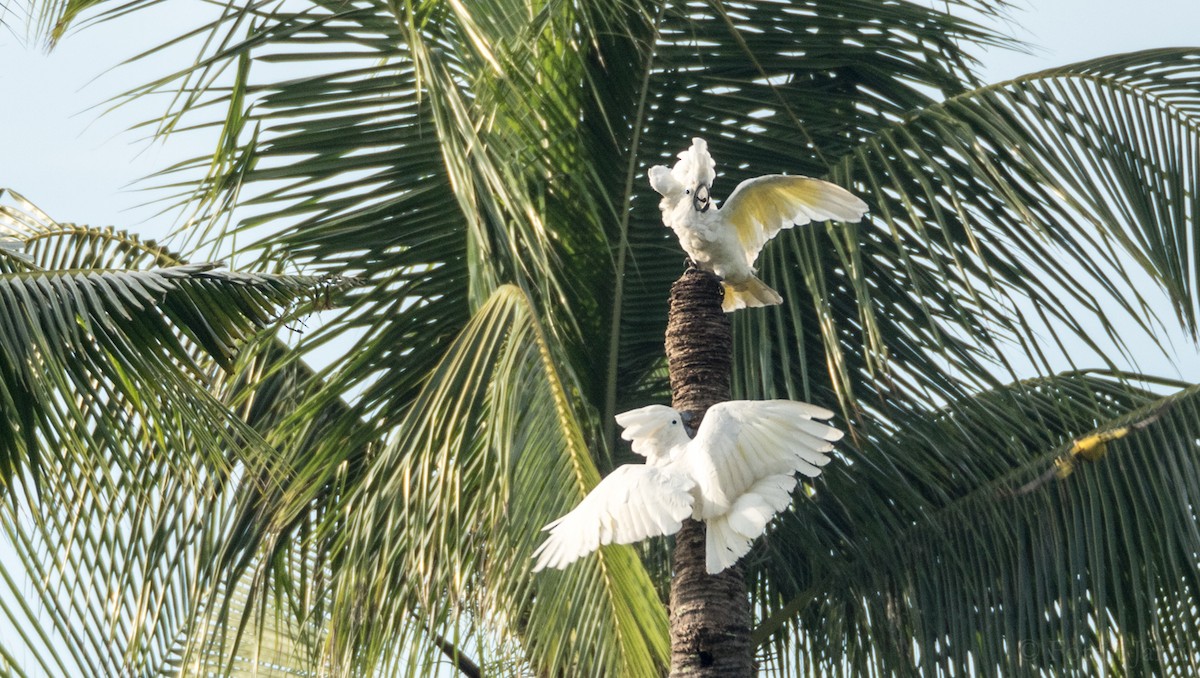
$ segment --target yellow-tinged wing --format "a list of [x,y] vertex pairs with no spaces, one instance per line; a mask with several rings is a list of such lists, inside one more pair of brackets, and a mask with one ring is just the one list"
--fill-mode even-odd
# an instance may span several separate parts
[[763,246],[781,230],[797,224],[806,224],[812,221],[833,220],[856,222],[869,210],[867,204],[846,189],[828,182],[803,176],[768,175],[743,181],[732,193],[720,211],[737,230],[740,243],[747,256],[747,264],[752,266]]

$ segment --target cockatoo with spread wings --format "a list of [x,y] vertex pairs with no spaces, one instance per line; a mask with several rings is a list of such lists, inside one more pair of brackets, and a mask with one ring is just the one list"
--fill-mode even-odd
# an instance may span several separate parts
[[535,572],[547,567],[561,569],[606,544],[627,544],[654,536],[675,534],[688,516],[706,523],[706,570],[713,575],[729,567],[749,551],[752,541],[763,533],[773,517],[790,504],[797,472],[809,477],[818,476],[842,431],[817,421],[831,418],[832,412],[810,404],[785,400],[723,402],[708,409],[694,438],[689,438],[682,415],[665,405],[652,405],[620,414],[616,418],[634,452],[647,458],[646,463],[621,465],[599,483],[574,510],[545,526],[549,538],[535,551]]
[[723,309],[728,312],[742,308],[775,305],[782,303],[782,296],[755,276],[754,265],[763,246],[781,230],[813,221],[832,220],[858,222],[868,210],[866,203],[842,187],[822,180],[802,176],[768,175],[746,180],[739,184],[722,207],[718,208],[710,194],[715,175],[715,164],[703,139],[694,137],[692,146],[679,154],[679,160],[672,169],[659,165],[649,169],[651,187],[663,196],[659,204],[664,223],[676,233],[682,247],[695,265],[720,277],[724,288]]

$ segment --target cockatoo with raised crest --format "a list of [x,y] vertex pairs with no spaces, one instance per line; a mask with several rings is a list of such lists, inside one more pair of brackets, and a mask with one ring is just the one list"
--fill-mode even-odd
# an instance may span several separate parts
[[832,411],[805,403],[785,400],[722,402],[708,409],[694,438],[690,438],[680,412],[663,405],[652,405],[617,415],[623,438],[632,442],[632,451],[647,458],[646,463],[621,465],[605,478],[572,511],[547,525],[548,538],[535,552],[535,572],[547,567],[561,569],[606,544],[628,544],[654,536],[675,534],[688,516],[706,522],[706,570],[713,575],[729,567],[749,551],[753,540],[762,534],[773,517],[790,504],[797,472],[811,478],[819,475],[842,431],[817,421],[832,418]]
[[776,305],[783,301],[779,294],[756,277],[754,265],[763,246],[781,230],[813,221],[831,220],[858,222],[868,210],[866,203],[842,187],[822,180],[802,176],[768,175],[746,180],[739,184],[722,207],[718,208],[710,193],[715,176],[715,164],[703,139],[694,137],[692,146],[678,155],[679,159],[672,169],[659,165],[649,169],[651,187],[661,195],[660,207],[664,224],[676,233],[682,247],[696,266],[721,278],[724,291],[723,309],[728,312],[742,308]]

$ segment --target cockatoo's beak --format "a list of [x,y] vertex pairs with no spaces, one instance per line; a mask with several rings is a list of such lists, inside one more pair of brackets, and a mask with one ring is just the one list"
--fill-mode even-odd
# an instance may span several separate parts
[[711,205],[709,193],[709,187],[705,184],[701,184],[696,187],[693,199],[693,208],[699,212],[706,212]]
[[694,435],[696,431],[696,414],[690,411],[685,411],[680,413],[680,418],[684,425],[690,437]]

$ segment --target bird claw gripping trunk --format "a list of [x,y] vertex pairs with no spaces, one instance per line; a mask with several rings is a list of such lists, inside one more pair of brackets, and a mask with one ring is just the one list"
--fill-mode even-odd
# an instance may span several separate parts
[[[688,518],[676,536],[670,601],[671,677],[737,677],[754,675],[753,650],[750,639],[751,616],[742,567],[738,564],[716,575],[706,574],[705,526]],[[713,405],[731,399],[732,334],[729,320],[722,308],[722,285],[715,275],[690,267],[672,287],[665,346],[669,369],[674,409],[696,415],[692,430],[698,426],[704,412]]]

